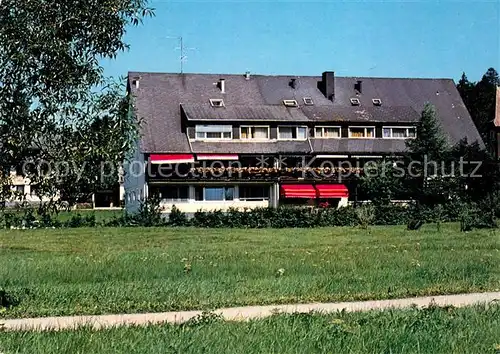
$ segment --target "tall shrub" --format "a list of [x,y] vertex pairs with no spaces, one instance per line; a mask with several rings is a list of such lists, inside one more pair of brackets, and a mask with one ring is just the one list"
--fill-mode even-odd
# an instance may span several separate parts
[[189,221],[185,213],[182,212],[174,205],[170,211],[168,224],[171,226],[178,227],[188,226],[189,225]]
[[419,203],[431,205],[442,203],[446,200],[449,180],[442,175],[442,166],[448,166],[450,159],[450,147],[446,138],[443,132],[437,112],[434,106],[430,104],[426,104],[417,125],[416,135],[416,139],[408,139],[406,143],[407,147],[406,164],[407,169],[406,178],[406,186],[415,200]]

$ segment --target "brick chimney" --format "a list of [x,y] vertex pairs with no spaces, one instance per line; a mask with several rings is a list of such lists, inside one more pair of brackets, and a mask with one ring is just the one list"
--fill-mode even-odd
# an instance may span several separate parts
[[335,91],[335,76],[334,72],[330,71],[328,72],[324,72],[322,75],[322,80],[320,89],[327,99],[334,101]]
[[219,81],[218,86],[222,94],[226,93],[226,88],[225,79],[221,78]]
[[362,94],[362,80],[357,80],[357,81],[354,87],[355,87],[355,90],[357,94]]

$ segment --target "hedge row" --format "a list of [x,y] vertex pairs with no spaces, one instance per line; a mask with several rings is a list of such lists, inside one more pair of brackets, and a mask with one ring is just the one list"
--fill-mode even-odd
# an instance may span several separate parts
[[[338,209],[320,209],[283,207],[278,209],[268,208],[260,208],[242,211],[232,209],[227,212],[218,211],[204,212],[196,212],[190,221],[185,215],[174,208],[167,223],[172,226],[192,226],[206,228],[301,228],[347,226],[354,226],[363,224],[363,213],[359,213],[361,208],[369,208],[365,206],[359,208],[351,207],[346,207]],[[431,208],[423,208],[417,209],[399,205],[391,205],[380,207],[371,207],[373,215],[369,217],[368,224],[381,225],[406,225],[413,219],[418,219],[424,222],[445,222],[458,221],[460,217],[457,209],[452,206]]]
[[466,230],[476,227],[488,227],[492,225],[495,218],[476,205],[451,202],[445,205],[418,208],[398,205],[380,206],[376,207],[369,205],[357,207],[346,207],[338,209],[319,209],[290,207],[272,208],[260,208],[243,210],[231,209],[226,212],[219,210],[208,212],[196,212],[191,219],[174,207],[168,218],[163,218],[160,209],[153,204],[143,206],[138,214],[130,215],[124,215],[98,223],[94,214],[84,216],[77,214],[73,215],[68,221],[62,222],[53,217],[47,215],[37,216],[33,211],[27,210],[22,214],[5,214],[0,221],[3,228],[45,228],[49,227],[64,228],[91,227],[137,227],[165,226],[178,227],[191,226],[203,228],[302,228],[325,227],[383,225],[414,225],[431,222],[435,223],[460,221]]
[[48,214],[40,215],[36,214],[32,209],[26,209],[21,213],[17,213],[7,212],[2,214],[0,218],[0,228],[5,228],[9,229],[14,228],[24,228],[28,229],[35,228],[70,228],[91,227],[102,226],[104,225],[97,222],[95,214],[82,215],[78,213],[74,214],[68,220],[62,221],[57,219],[56,216]]

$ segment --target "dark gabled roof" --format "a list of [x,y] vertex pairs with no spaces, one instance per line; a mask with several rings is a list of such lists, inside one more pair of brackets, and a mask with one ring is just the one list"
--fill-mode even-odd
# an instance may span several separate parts
[[318,152],[319,151],[326,153],[355,154],[395,154],[403,152],[406,150],[406,144],[404,139],[364,139],[354,138],[352,139],[311,139],[311,143],[314,151]]
[[343,106],[336,107],[326,106],[305,106],[301,108],[305,115],[315,121],[332,122],[371,122],[400,123],[411,123],[418,122],[420,118],[420,114],[411,107],[397,107]]
[[304,154],[315,153],[342,154],[395,154],[404,152],[406,148],[405,141],[401,139],[344,139],[310,139],[311,144],[307,141],[284,141],[262,142],[251,143],[243,142],[221,142],[217,143],[203,142],[192,142],[192,153],[227,153],[250,154],[271,154],[300,153]]
[[[141,148],[143,152],[190,152],[191,148],[181,122],[181,104],[189,120],[205,120],[213,116],[215,120],[230,120],[232,115],[234,120],[261,120],[264,114],[277,121],[303,122],[308,121],[319,121],[323,124],[342,122],[351,122],[365,125],[369,122],[398,123],[407,123],[417,121],[426,102],[435,105],[443,128],[451,144],[465,138],[470,142],[478,141],[483,145],[478,132],[452,80],[446,79],[368,78],[335,77],[335,94],[333,102],[327,99],[317,87],[322,77],[268,76],[252,75],[249,81],[242,75],[129,73],[129,89],[136,98],[135,107],[139,119],[143,122]],[[345,145],[347,140],[347,148],[359,149],[360,140],[342,139],[337,143]],[[296,99],[300,108],[285,108],[282,101],[286,99]],[[214,108],[210,106],[210,99],[224,99],[225,108]],[[250,145],[245,142],[246,149],[253,145],[257,149],[265,150],[266,146],[275,146],[274,143],[258,143]],[[376,139],[367,144],[384,147],[388,140]],[[220,143],[203,143],[207,151],[215,151]],[[225,78],[225,93],[221,93],[216,84],[221,78]],[[353,87],[358,80],[362,81],[362,90],[359,96]],[[304,106],[303,97],[311,97],[315,106]],[[352,106],[350,100],[354,96],[360,100],[360,106]],[[382,107],[375,107],[371,100],[375,98],[381,99]],[[139,77],[139,88],[134,87],[131,81]],[[290,86],[291,79],[296,79],[296,89]],[[332,140],[327,144],[336,144]]]
[[236,121],[284,121],[291,122],[289,121],[300,122],[309,121],[309,119],[302,111],[295,108],[288,108],[283,105],[278,106],[266,105],[251,105],[247,106],[239,105],[232,105],[224,107],[211,107],[210,105],[188,104],[182,104],[181,106],[188,120],[199,121],[215,121],[219,120]]
[[217,143],[203,142],[192,142],[192,153],[223,153],[246,154],[264,154],[297,153],[303,153],[305,154],[311,152],[311,147],[308,140],[303,141],[283,141],[261,142],[252,143],[248,142],[221,142]]

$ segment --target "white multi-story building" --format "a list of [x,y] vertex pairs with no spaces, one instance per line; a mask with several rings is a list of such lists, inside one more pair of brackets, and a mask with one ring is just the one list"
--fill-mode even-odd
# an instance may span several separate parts
[[286,204],[340,206],[358,198],[355,176],[368,161],[405,153],[407,140],[416,137],[416,127],[425,104],[430,103],[436,107],[443,129],[452,144],[466,138],[471,143],[478,141],[482,146],[482,141],[452,79],[375,78],[336,77],[332,71],[316,77],[241,75],[129,73],[128,90],[133,99],[133,113],[141,122],[141,135],[133,158],[125,167],[125,203],[128,211],[136,211],[143,200],[154,194],[160,196],[164,210],[168,212],[174,205],[182,211],[191,213],[200,210],[266,207]]

